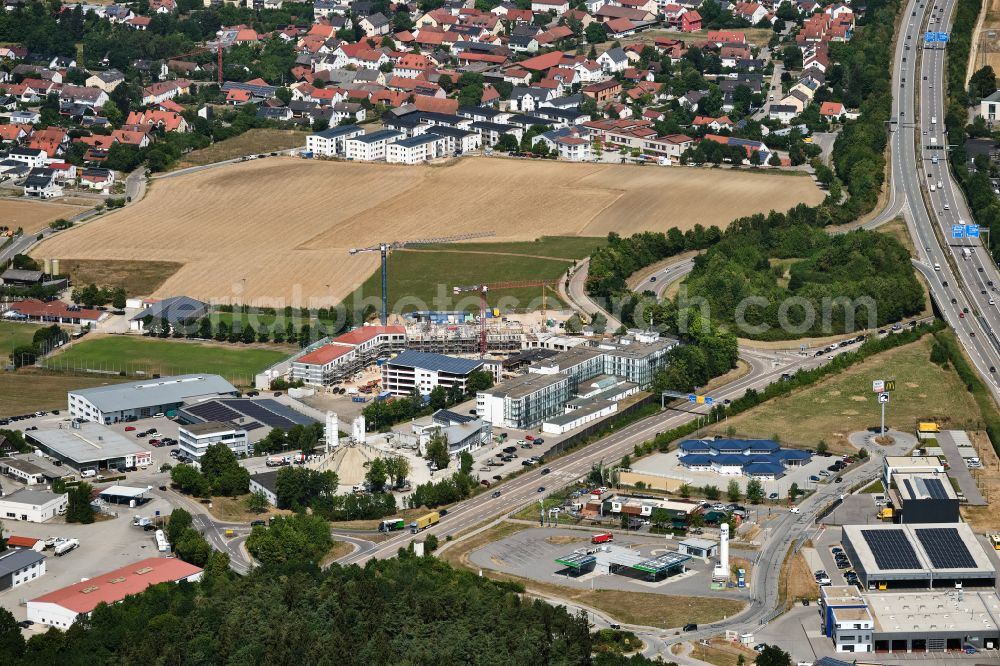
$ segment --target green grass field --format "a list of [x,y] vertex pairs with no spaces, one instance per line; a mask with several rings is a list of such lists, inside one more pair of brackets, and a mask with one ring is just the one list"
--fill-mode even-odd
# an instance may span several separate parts
[[506,253],[542,257],[555,257],[569,259],[581,259],[588,256],[597,248],[607,244],[605,238],[593,237],[572,237],[546,236],[532,241],[524,242],[492,243],[487,241],[475,242],[465,242],[458,244],[444,244],[420,246],[419,249],[436,250],[446,250],[456,252],[471,252]]
[[34,369],[23,369],[16,372],[0,372],[0,417],[24,414],[42,410],[65,409],[67,405],[67,391],[123,382],[126,378],[99,376],[81,376],[58,373],[41,372]]
[[40,325],[6,321],[0,321],[0,361],[5,361],[8,359],[12,349],[18,346],[30,344],[35,332],[41,328]]
[[[389,301],[394,312],[405,312],[422,309],[449,310],[453,309],[476,310],[479,303],[477,293],[470,293],[455,297],[451,287],[487,283],[538,280],[557,280],[573,262],[588,256],[593,250],[606,242],[604,238],[544,237],[532,242],[491,243],[485,242],[430,246],[395,251],[389,257]],[[541,286],[492,290],[487,299],[490,306],[508,310],[541,309]],[[376,270],[348,300],[354,310],[360,298],[378,307],[381,292],[380,273]],[[549,309],[564,307],[553,289],[546,289],[546,305]]]
[[138,373],[168,375],[200,372],[218,374],[239,385],[250,385],[256,373],[289,356],[289,351],[231,344],[219,345],[147,338],[115,336],[95,338],[81,341],[46,361],[46,367],[53,370],[74,370],[85,369],[127,373],[128,377]]
[[815,385],[773,400],[743,414],[730,418],[725,425],[719,424],[719,435],[732,427],[739,436],[779,437],[782,443],[813,448],[822,439],[835,451],[851,451],[846,438],[850,433],[879,425],[880,412],[871,384],[874,379],[896,380],[896,387],[886,411],[886,425],[901,431],[913,432],[918,421],[935,421],[948,428],[975,428],[981,420],[981,413],[952,367],[945,369],[930,362],[931,336],[921,340],[875,356]]

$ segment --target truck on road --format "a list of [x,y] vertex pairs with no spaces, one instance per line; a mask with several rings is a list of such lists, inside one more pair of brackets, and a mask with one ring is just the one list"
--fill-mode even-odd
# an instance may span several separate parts
[[962,251],[962,255],[964,259],[968,259],[972,256],[972,252],[970,248],[963,248]]
[[267,467],[277,467],[286,465],[291,462],[284,457],[280,456],[271,456],[267,458],[266,463],[265,463]]
[[411,532],[415,534],[439,523],[440,521],[440,513],[435,511],[424,515],[418,518],[410,524]]
[[66,554],[79,547],[80,543],[78,539],[70,539],[66,540],[63,540],[55,544],[54,551],[55,556],[61,556]]
[[405,528],[406,524],[404,518],[393,518],[380,521],[379,528],[378,528],[380,532],[388,532],[402,530]]

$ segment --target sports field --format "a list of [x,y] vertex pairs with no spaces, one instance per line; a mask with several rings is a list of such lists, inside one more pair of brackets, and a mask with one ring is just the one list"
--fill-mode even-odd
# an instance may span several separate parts
[[48,226],[50,222],[60,218],[68,219],[87,210],[93,206],[71,205],[59,203],[22,200],[3,198],[0,202],[0,226],[5,226],[13,230],[21,227],[25,234],[32,234]]
[[[184,294],[205,300],[249,302],[280,307],[289,304],[317,307],[336,304],[362,284],[378,265],[378,253],[348,256],[348,249],[388,241],[430,238],[474,232],[493,232],[497,242],[531,241],[541,236],[606,236],[610,230],[625,235],[642,230],[689,229],[696,224],[724,226],[738,216],[775,209],[784,210],[800,202],[817,204],[823,195],[809,178],[785,177],[743,171],[565,163],[476,158],[460,160],[447,166],[404,166],[271,158],[158,180],[144,200],[42,244],[33,255],[77,259],[180,261],[184,266],[155,291],[160,296]],[[524,279],[524,273],[506,279]]]
[[126,336],[107,336],[87,338],[46,360],[46,367],[52,370],[74,371],[93,370],[115,373],[125,372],[130,377],[138,373],[167,375],[202,372],[222,375],[237,385],[250,385],[255,374],[290,355],[290,351],[251,345],[229,344],[216,344]]
[[0,321],[0,365],[5,365],[13,348],[18,346],[31,344],[35,332],[41,328],[40,325],[25,323],[5,321]]
[[729,419],[719,433],[733,427],[740,436],[779,437],[782,443],[814,448],[823,439],[835,452],[852,450],[846,439],[849,433],[879,426],[880,412],[871,384],[874,379],[895,380],[896,387],[886,412],[886,424],[895,429],[912,433],[918,421],[935,421],[948,428],[976,427],[982,416],[954,369],[944,369],[930,362],[931,336],[925,336],[922,340],[875,356],[819,383],[786,396],[771,400],[761,406]]

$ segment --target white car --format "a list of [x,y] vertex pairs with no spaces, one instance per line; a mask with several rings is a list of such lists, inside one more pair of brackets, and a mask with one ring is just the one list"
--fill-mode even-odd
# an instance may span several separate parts
[[796,514],[800,514],[801,512],[799,507],[793,506],[789,508],[790,513]]
[[948,205],[947,203],[943,205],[944,210],[948,211],[950,208],[949,203]]

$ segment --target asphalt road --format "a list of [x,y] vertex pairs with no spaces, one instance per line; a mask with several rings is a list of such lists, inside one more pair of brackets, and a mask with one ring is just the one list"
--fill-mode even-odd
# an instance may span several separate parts
[[[951,225],[969,223],[972,218],[960,189],[948,169],[947,151],[936,147],[946,145],[947,138],[944,132],[945,50],[938,47],[924,49],[923,32],[929,27],[935,31],[948,30],[955,5],[954,0],[911,0],[903,12],[902,32],[898,37],[893,74],[894,101],[892,116],[897,122],[890,126],[890,147],[892,158],[889,206],[867,226],[873,226],[902,214],[906,220],[920,255],[915,264],[927,280],[933,298],[947,323],[953,328],[976,368],[996,398],[1000,398],[1000,384],[994,369],[1000,367],[1000,344],[994,332],[1000,327],[1000,309],[989,301],[999,296],[988,283],[1000,284],[1000,274],[977,240],[951,240]],[[972,253],[968,259],[962,258],[965,247]],[[936,22],[930,26],[926,23],[933,14]]]
[[[423,540],[430,532],[442,540],[515,511],[547,495],[538,491],[538,487],[557,488],[586,475],[593,466],[603,461],[613,461],[632,451],[635,445],[652,439],[657,433],[676,427],[705,414],[707,410],[703,405],[690,410],[685,404],[682,411],[670,410],[627,426],[599,441],[545,464],[552,472],[545,476],[533,471],[499,486],[502,494],[495,498],[486,493],[454,505],[438,525],[416,535],[401,533],[367,551],[353,553],[340,560],[342,564],[362,564],[369,559],[393,556],[399,547],[405,547],[413,540]],[[750,365],[750,373],[712,393],[718,401],[740,397],[750,388],[759,389],[779,379],[782,373],[793,373],[800,368],[812,368],[826,361],[821,357],[785,356],[745,352],[740,354]]]
[[560,282],[560,295],[579,311],[589,316],[599,311],[607,317],[607,330],[613,332],[621,326],[622,322],[602,306],[597,304],[587,293],[585,289],[589,266],[589,257],[579,262],[569,278],[567,287],[564,280]]

